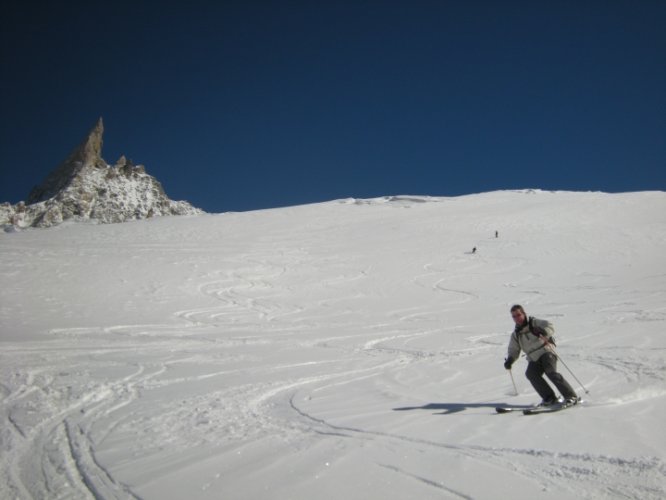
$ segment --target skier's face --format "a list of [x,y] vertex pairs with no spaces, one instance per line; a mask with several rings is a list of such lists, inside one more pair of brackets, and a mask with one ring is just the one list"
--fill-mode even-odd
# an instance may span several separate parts
[[517,309],[513,311],[512,310],[511,315],[516,325],[520,326],[520,325],[524,324],[526,319],[523,311],[519,309]]

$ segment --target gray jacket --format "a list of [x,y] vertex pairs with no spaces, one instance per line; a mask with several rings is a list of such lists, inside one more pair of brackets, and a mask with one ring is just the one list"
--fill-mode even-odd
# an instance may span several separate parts
[[[519,356],[522,349],[530,361],[537,361],[545,352],[554,352],[554,326],[549,321],[538,319],[533,317],[529,317],[527,324],[522,327],[517,326],[511,336],[508,348],[508,356],[515,361]],[[533,333],[537,333],[546,338],[547,342],[540,338]]]

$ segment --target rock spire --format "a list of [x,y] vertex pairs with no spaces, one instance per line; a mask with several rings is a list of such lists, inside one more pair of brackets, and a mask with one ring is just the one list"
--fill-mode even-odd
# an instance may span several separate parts
[[102,223],[112,223],[163,215],[182,215],[203,213],[186,202],[169,200],[158,180],[147,174],[143,166],[134,164],[122,156],[114,166],[108,165],[101,156],[104,130],[103,121],[100,117],[86,137],[55,170],[50,173],[43,182],[32,190],[26,203],[21,202],[13,206],[7,203],[0,206],[0,224],[15,227],[48,227],[70,219],[79,220],[92,220]]
[[95,166],[102,167],[106,165],[101,156],[103,140],[103,119],[100,117],[95,126],[91,129],[86,138],[82,143],[71,152],[67,159],[54,170],[47,177],[40,185],[35,187],[28,196],[27,203],[31,204],[46,200],[54,196],[71,182],[81,170],[87,167]]

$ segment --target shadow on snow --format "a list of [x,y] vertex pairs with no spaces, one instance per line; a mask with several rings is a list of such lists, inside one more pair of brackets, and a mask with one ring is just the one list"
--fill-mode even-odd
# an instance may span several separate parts
[[532,407],[528,405],[518,405],[499,402],[490,402],[488,403],[431,403],[421,406],[417,406],[393,408],[394,411],[430,410],[444,410],[436,414],[445,415],[458,413],[468,409],[483,408],[509,407],[523,409]]

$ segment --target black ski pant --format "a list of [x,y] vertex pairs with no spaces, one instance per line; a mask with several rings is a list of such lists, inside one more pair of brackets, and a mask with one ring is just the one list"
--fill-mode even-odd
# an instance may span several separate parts
[[561,374],[557,372],[557,358],[553,353],[547,352],[542,355],[537,361],[529,361],[526,373],[526,377],[543,400],[555,400],[556,396],[553,390],[543,377],[544,373],[548,378],[556,387],[565,399],[571,398],[575,398],[576,394],[574,390]]

